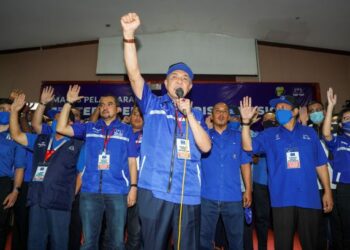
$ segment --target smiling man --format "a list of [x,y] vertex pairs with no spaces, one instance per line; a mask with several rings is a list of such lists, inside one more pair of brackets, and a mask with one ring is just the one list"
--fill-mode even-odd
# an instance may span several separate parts
[[[138,63],[135,42],[135,32],[141,23],[137,14],[129,13],[121,18],[121,24],[123,29],[124,55],[125,63],[131,85],[145,120],[141,150],[141,164],[139,174],[139,191],[138,200],[142,230],[144,249],[151,250],[166,249],[169,231],[173,231],[173,238],[178,248],[185,249],[199,249],[200,191],[200,161],[202,152],[208,152],[211,147],[211,142],[207,133],[202,113],[197,110],[192,109],[190,100],[185,97],[192,88],[193,73],[189,66],[184,63],[178,63],[170,66],[164,83],[168,94],[158,97],[153,94],[141,75]],[[178,219],[182,208],[182,222]]]

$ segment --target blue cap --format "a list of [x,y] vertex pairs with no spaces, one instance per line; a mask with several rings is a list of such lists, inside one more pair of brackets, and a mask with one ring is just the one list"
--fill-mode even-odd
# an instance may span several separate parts
[[181,70],[187,73],[189,77],[190,77],[192,81],[194,76],[194,75],[190,67],[184,63],[182,62],[178,62],[180,63],[176,63],[170,66],[169,67],[167,72],[167,76],[172,73],[172,72],[177,70]]
[[269,101],[269,104],[270,106],[275,108],[277,105],[277,104],[281,103],[285,103],[291,105],[293,107],[297,106],[297,104],[295,98],[291,96],[285,95],[287,96],[281,96],[278,98],[273,99]]
[[61,112],[55,109],[50,109],[52,110],[47,111],[47,115],[51,120],[55,120],[54,119],[56,115],[57,114]]

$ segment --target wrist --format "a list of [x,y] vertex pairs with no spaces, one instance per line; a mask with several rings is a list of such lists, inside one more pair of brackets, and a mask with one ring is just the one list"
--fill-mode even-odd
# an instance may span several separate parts
[[135,35],[134,32],[123,32],[123,39],[135,39]]
[[66,100],[65,104],[70,104],[68,105],[73,106],[74,102],[67,100]]
[[137,189],[138,185],[137,187],[137,184],[130,184],[130,189],[133,188]]
[[40,101],[39,104],[43,106],[46,106],[46,103],[42,101]]
[[19,187],[14,187],[12,191],[14,193],[18,193],[16,194],[20,193],[21,188]]

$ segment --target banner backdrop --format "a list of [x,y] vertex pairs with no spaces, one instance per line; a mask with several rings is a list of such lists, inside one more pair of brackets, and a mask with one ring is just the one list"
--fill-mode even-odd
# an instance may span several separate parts
[[[266,111],[271,109],[268,104],[270,99],[284,94],[294,96],[298,101],[300,105],[306,105],[310,100],[319,100],[319,86],[315,83],[241,83],[219,82],[203,82],[197,83],[195,82],[191,91],[189,97],[193,102],[193,106],[201,110],[205,116],[211,113],[213,105],[218,102],[224,102],[231,106],[239,106],[239,102],[244,96],[248,96],[252,97],[253,106],[259,106],[258,111],[261,116]],[[80,95],[85,97],[78,103],[75,106],[80,109],[83,117],[85,118],[91,115],[91,114],[98,104],[99,99],[101,95],[110,94],[117,96],[121,105],[123,116],[130,115],[133,104],[135,100],[129,83],[125,82],[121,83],[81,82],[74,82],[82,87]],[[55,90],[55,97],[51,108],[60,110],[66,100],[66,95],[70,82],[51,82],[47,81],[42,83],[42,88],[46,86],[51,85]],[[166,92],[163,84],[151,84],[154,93],[158,95]]]

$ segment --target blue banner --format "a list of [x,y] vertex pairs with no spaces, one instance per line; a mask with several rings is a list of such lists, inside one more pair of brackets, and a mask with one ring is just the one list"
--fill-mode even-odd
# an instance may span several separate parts
[[[211,113],[213,105],[218,102],[224,102],[231,106],[232,105],[239,106],[239,102],[244,96],[248,96],[252,97],[253,106],[258,106],[258,111],[261,116],[265,111],[270,110],[269,104],[269,100],[281,95],[290,95],[295,97],[301,106],[306,105],[309,101],[318,99],[319,88],[318,84],[312,83],[255,83],[205,82],[197,83],[195,82],[191,91],[188,97],[192,100],[194,107],[200,109],[205,116]],[[85,97],[74,106],[80,109],[83,117],[85,118],[91,115],[91,114],[98,104],[99,99],[102,95],[111,94],[117,96],[121,106],[123,116],[130,115],[135,99],[129,83],[112,83],[90,82],[77,82],[81,87],[81,95]],[[55,90],[55,97],[52,106],[55,109],[61,109],[66,100],[66,95],[70,82],[43,82],[42,87],[51,85]],[[159,95],[166,92],[164,85],[156,84],[150,84],[155,94]]]

